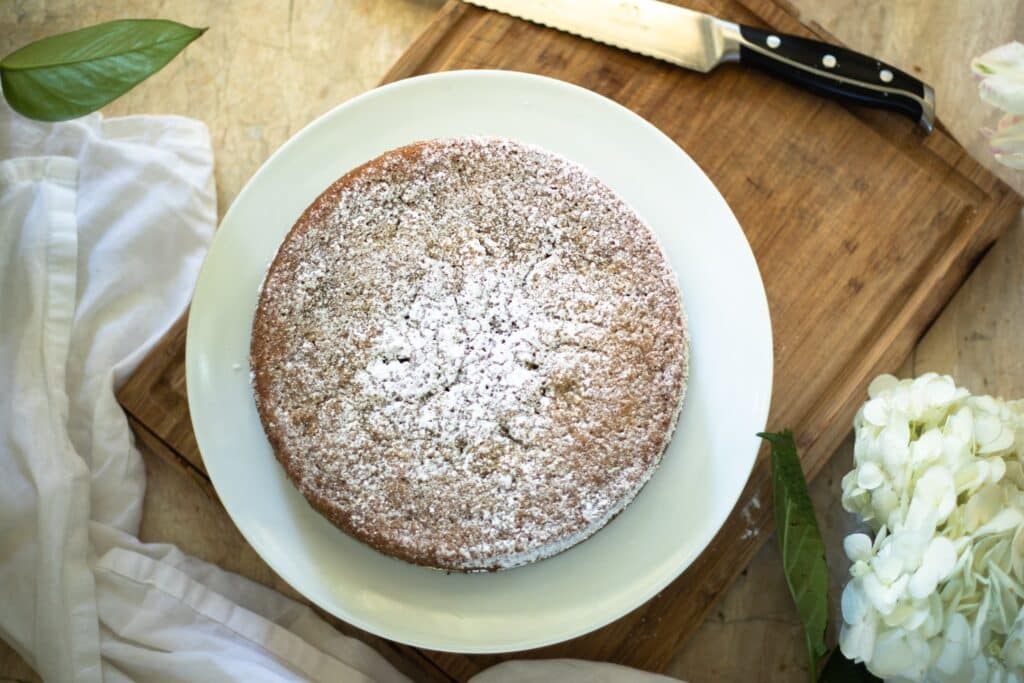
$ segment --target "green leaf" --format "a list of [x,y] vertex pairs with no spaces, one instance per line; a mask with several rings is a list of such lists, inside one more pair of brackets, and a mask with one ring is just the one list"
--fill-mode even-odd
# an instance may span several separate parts
[[830,655],[824,668],[818,679],[818,683],[870,683],[881,682],[881,680],[870,673],[862,663],[855,663],[845,658],[839,648],[835,648]]
[[206,31],[167,20],[118,20],[42,39],[16,50],[0,61],[0,80],[4,96],[13,109],[30,118],[47,121],[59,121],[78,117],[96,110],[123,94],[165,65],[186,46]]
[[760,433],[759,435],[771,444],[774,508],[775,519],[786,579],[803,625],[810,665],[810,679],[814,681],[818,660],[827,653],[824,637],[828,618],[828,577],[824,545],[791,432],[787,429],[781,433]]

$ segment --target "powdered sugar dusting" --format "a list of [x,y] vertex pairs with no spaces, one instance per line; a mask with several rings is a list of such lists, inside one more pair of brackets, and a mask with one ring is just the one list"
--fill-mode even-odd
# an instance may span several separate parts
[[621,200],[581,168],[540,149],[502,140],[471,138],[425,142],[390,153],[342,179],[310,208],[281,248],[265,282],[254,327],[253,360],[258,407],[279,458],[312,504],[346,531],[384,551],[415,562],[448,569],[471,570],[515,566],[560,551],[596,531],[629,502],[655,469],[673,427],[687,372],[685,324],[674,278],[649,230]]

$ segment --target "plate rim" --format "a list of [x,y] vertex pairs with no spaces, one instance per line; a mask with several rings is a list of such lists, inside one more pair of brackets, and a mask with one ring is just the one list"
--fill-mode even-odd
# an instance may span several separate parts
[[[340,103],[309,122],[276,149],[247,180],[223,216],[197,276],[186,331],[186,395],[191,415],[202,415],[188,387],[201,384],[197,377],[198,351],[194,342],[200,324],[192,313],[204,281],[209,279],[210,258],[223,225],[227,224],[251,191],[256,179],[314,129],[343,110],[416,83],[475,77],[531,80],[570,91],[575,95],[624,112],[639,125],[648,129],[681,154],[700,171],[718,197],[742,238],[741,242],[757,276],[756,316],[764,321],[763,352],[767,360],[764,381],[765,397],[755,420],[763,429],[769,415],[774,384],[774,333],[763,277],[749,241],[731,207],[703,168],[674,140],[642,116],[613,100],[581,86],[557,78],[526,72],[496,69],[463,69],[423,74],[383,84]],[[600,620],[553,636],[526,638],[498,645],[452,646],[395,635],[333,603],[325,605],[310,597],[290,570],[282,570],[251,536],[239,522],[235,511],[221,503],[234,526],[262,560],[290,586],[308,600],[349,624],[380,637],[420,648],[467,654],[494,654],[532,649],[563,642],[588,634],[613,622],[645,604],[686,571],[708,548],[738,505],[757,460],[758,449],[754,448],[742,477],[742,484],[729,510],[698,544],[700,549],[651,582],[634,603],[602,615]],[[193,430],[201,457],[203,452],[201,430],[193,417]],[[208,467],[210,479],[221,500],[220,488]]]

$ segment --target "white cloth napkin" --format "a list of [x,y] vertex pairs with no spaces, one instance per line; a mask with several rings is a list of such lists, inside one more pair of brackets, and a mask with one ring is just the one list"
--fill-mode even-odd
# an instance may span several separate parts
[[[143,466],[113,392],[186,307],[216,220],[212,151],[205,125],[187,118],[141,116],[104,120],[99,114],[56,125],[24,120],[0,101],[0,387],[0,635],[48,681],[407,681],[371,647],[336,632],[309,608],[246,579],[182,554],[174,547],[137,541],[145,482]],[[610,665],[556,660],[502,664],[477,676],[478,683],[555,680],[650,682],[669,679]]]

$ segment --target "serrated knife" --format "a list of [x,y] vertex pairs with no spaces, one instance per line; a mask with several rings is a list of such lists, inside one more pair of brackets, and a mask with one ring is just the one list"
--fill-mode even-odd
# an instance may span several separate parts
[[927,133],[933,129],[935,113],[934,92],[926,83],[894,67],[868,56],[835,45],[731,22],[656,0],[466,0],[476,5],[702,72],[707,72],[726,61],[753,66],[821,95],[862,105],[899,112],[918,121]]

